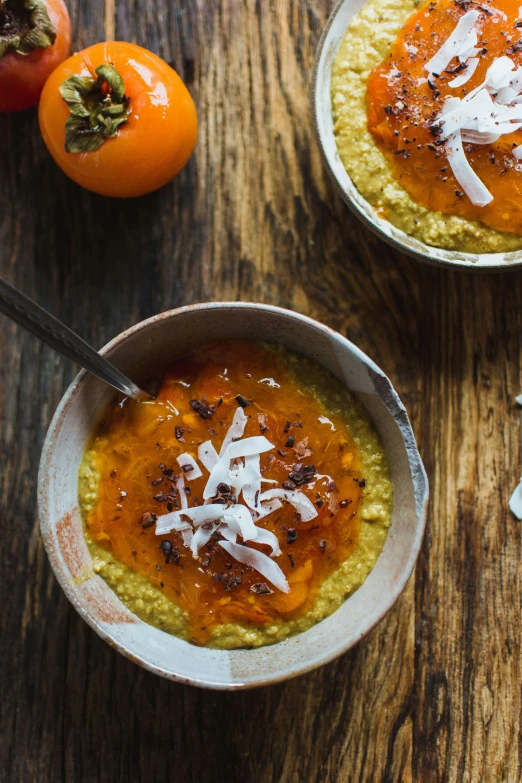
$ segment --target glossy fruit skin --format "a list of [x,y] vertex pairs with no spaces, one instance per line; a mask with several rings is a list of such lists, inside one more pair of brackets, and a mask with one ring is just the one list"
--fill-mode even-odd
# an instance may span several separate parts
[[49,76],[70,54],[72,34],[71,22],[67,8],[62,0],[46,0],[46,5],[49,16],[57,34],[54,45],[44,49],[36,49],[27,55],[21,55],[13,51],[7,52],[0,60],[0,113],[12,112],[24,110],[36,105],[38,101],[44,85]]
[[[78,184],[101,195],[124,198],[140,196],[155,190],[173,179],[186,164],[193,150],[197,136],[197,118],[193,101],[181,78],[168,64],[151,52],[133,44],[122,42],[107,42],[94,45],[74,55],[60,65],[49,78],[42,93],[39,109],[39,119],[42,136],[52,156],[65,173]],[[117,137],[108,139],[98,150],[82,153],[69,153],[65,151],[65,124],[69,116],[69,111],[59,92],[60,85],[73,74],[88,76],[102,63],[112,63],[124,80],[126,96],[130,99],[131,111],[127,122],[121,126]]]

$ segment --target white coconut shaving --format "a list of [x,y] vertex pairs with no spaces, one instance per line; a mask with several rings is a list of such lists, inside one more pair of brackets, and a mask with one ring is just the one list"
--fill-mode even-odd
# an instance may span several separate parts
[[183,472],[188,480],[193,480],[201,477],[203,474],[193,456],[187,453],[183,453],[177,457],[177,461]]
[[454,79],[448,83],[448,86],[453,89],[457,89],[465,84],[471,79],[475,72],[477,68],[479,63],[479,59],[471,57],[467,60],[466,67],[467,68]]
[[469,11],[461,17],[456,27],[450,36],[432,58],[426,63],[424,67],[430,74],[439,75],[445,70],[452,60],[464,47],[469,46],[469,36],[480,16],[479,11]]
[[458,131],[448,138],[446,147],[447,151],[447,158],[454,175],[457,181],[474,205],[483,207],[490,203],[493,199],[492,195],[474,171],[468,161],[464,152],[460,131]]
[[248,419],[242,407],[239,405],[235,412],[232,423],[225,436],[220,449],[219,456],[222,456],[230,444],[235,440],[242,438]]
[[[199,550],[208,543],[214,533],[218,531],[224,539],[218,543],[240,562],[251,565],[275,587],[287,593],[290,589],[283,572],[273,559],[282,555],[277,535],[255,523],[281,508],[285,502],[294,506],[304,523],[318,516],[317,509],[304,492],[277,487],[261,492],[262,482],[278,483],[262,477],[260,465],[260,455],[274,449],[274,445],[265,436],[243,437],[247,418],[242,408],[238,407],[218,453],[210,440],[201,444],[198,449],[198,459],[210,474],[203,492],[204,505],[188,507],[184,479],[199,477],[203,475],[194,458],[186,452],[176,459],[181,467],[189,465],[192,469],[180,476],[178,484],[182,509],[159,516],[156,521],[156,535],[163,535],[175,530],[181,534],[185,548],[189,547],[194,557],[198,557]],[[220,484],[226,484],[234,497],[227,503],[213,503]],[[270,557],[247,545],[252,541],[272,549]],[[237,544],[238,536],[242,538],[243,544]]]
[[330,425],[332,431],[336,431],[335,427],[333,423],[330,419],[325,416],[321,416],[317,418],[320,424],[326,424]]
[[209,440],[199,445],[198,450],[198,459],[210,473],[219,460],[219,456],[214,446],[210,440]]
[[252,567],[268,580],[271,584],[284,593],[290,593],[290,587],[282,571],[272,558],[262,553],[255,549],[226,541],[219,540],[219,545],[230,555],[240,562]]
[[519,483],[513,493],[509,501],[509,507],[513,514],[520,520],[522,520],[522,477]]

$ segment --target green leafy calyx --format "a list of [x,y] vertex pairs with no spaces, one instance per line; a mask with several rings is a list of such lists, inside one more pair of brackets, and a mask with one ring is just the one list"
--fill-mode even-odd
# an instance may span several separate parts
[[95,70],[96,78],[73,75],[60,85],[60,92],[70,111],[70,115],[66,123],[66,133],[65,148],[67,152],[74,153],[94,151],[103,145],[108,138],[117,136],[120,125],[127,121],[130,111],[130,100],[126,97],[123,79],[113,65],[103,64]]
[[27,55],[36,49],[44,49],[54,44],[56,37],[56,31],[49,17],[44,0],[0,0],[0,59],[9,51],[15,52],[21,55]]

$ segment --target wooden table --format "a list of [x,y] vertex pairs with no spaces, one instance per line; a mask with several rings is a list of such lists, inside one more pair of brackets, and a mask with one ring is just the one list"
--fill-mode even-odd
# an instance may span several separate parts
[[521,528],[506,506],[520,473],[520,416],[513,398],[521,390],[522,276],[450,273],[414,263],[370,235],[337,198],[321,164],[311,130],[308,94],[314,51],[332,4],[315,0],[184,0],[69,0],[77,48],[113,36],[144,44],[173,64],[194,94],[201,128],[195,155],[177,181],[146,198],[125,202],[107,200],[82,190],[66,179],[50,159],[39,136],[35,111],[0,119],[0,272],[97,346],[146,316],[186,303],[222,299],[255,300],[285,306],[318,318],[353,340],[388,373],[408,408],[432,484],[428,530],[414,577],[393,611],[357,648],[326,667],[281,686],[237,694],[215,693],[174,685],[148,674],[110,649],[78,618],[53,578],[38,532],[35,486],[41,446],[54,409],[77,370],[12,323],[0,317],[0,602],[0,778],[11,783],[73,781],[287,782],[388,781],[519,781],[522,773]]

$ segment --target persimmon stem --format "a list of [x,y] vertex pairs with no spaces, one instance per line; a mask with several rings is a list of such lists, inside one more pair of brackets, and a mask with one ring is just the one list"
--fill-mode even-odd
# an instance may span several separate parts
[[56,38],[56,31],[49,17],[44,0],[0,0],[0,59],[8,52],[15,52],[21,55],[27,55],[36,49],[44,49],[53,45]]
[[94,151],[103,145],[107,139],[118,135],[120,126],[127,122],[130,111],[130,100],[125,94],[125,88],[123,80],[114,66],[109,64],[101,64],[95,71],[93,77],[83,77],[76,74],[68,78],[60,87],[61,96],[69,107],[70,115],[66,122],[65,150],[70,153],[89,152]]

